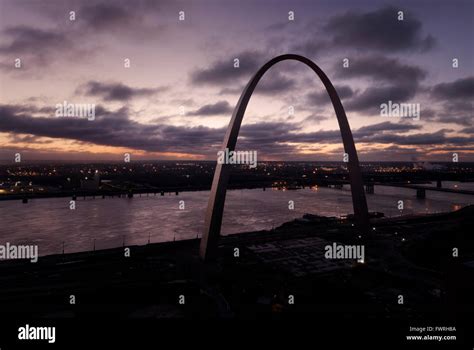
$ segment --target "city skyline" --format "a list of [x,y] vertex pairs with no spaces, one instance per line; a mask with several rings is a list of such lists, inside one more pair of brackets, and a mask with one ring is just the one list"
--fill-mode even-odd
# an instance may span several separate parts
[[[334,84],[346,111],[361,161],[451,161],[453,153],[459,153],[459,161],[473,161],[472,98],[474,94],[473,51],[469,35],[473,21],[473,3],[459,0],[456,4],[433,2],[436,6],[400,1],[387,6],[375,1],[359,2],[356,6],[347,1],[313,3],[308,1],[255,3],[230,1],[224,5],[214,1],[190,2],[140,1],[133,5],[120,1],[49,1],[47,6],[33,2],[1,0],[0,91],[0,159],[13,161],[14,153],[21,152],[23,161],[47,160],[121,161],[124,153],[130,153],[133,160],[215,160],[235,105],[246,83],[264,62],[278,54],[293,53],[304,55],[321,66]],[[322,84],[314,80],[310,70],[290,61],[271,69],[262,80],[250,102],[237,147],[259,151],[259,160],[342,161],[343,148],[336,118]],[[95,105],[95,120],[55,117],[55,106],[64,102]],[[421,105],[419,120],[381,116],[380,103],[412,103]],[[15,58],[21,58],[22,68],[14,68]],[[234,68],[234,58],[239,58],[239,68]],[[344,58],[349,59],[349,67],[343,68]],[[130,59],[130,69],[124,66],[125,59]],[[70,11],[75,11],[75,20],[70,20]],[[398,11],[403,11],[403,20],[398,20]],[[289,11],[294,12],[294,20],[289,20]],[[453,67],[453,58],[458,60],[458,68]]]

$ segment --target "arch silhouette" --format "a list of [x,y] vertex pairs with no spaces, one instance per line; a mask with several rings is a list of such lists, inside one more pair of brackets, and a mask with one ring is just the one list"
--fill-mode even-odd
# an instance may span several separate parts
[[[369,218],[367,205],[359,162],[351,130],[341,101],[334,87],[327,76],[316,64],[306,57],[294,54],[286,54],[275,57],[262,66],[246,85],[235,108],[222,145],[222,150],[234,151],[242,120],[249,101],[256,86],[267,70],[277,63],[286,60],[295,60],[303,63],[312,69],[318,76],[324,85],[333,105],[337,118],[345,151],[349,156],[348,166],[354,214],[358,228],[367,234],[369,226]],[[205,226],[200,245],[200,257],[204,260],[215,258],[221,227],[227,187],[230,172],[230,164],[217,164],[214,175],[205,219]]]

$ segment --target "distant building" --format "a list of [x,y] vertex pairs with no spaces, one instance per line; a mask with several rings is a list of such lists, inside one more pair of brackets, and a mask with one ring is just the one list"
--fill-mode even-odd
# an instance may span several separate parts
[[427,171],[434,170],[441,170],[446,169],[446,167],[440,164],[433,164],[429,162],[420,162],[414,164],[414,169],[421,170],[429,170]]

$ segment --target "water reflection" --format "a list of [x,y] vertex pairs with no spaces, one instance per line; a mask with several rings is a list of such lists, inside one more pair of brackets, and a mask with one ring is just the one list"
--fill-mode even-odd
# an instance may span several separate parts
[[[174,195],[127,198],[115,198],[78,200],[76,210],[69,210],[69,198],[60,198],[32,200],[27,204],[23,204],[19,201],[0,201],[0,212],[2,216],[2,227],[1,244],[8,242],[18,244],[39,244],[39,255],[61,253],[64,244],[66,252],[89,250],[93,248],[94,240],[97,249],[121,246],[125,240],[126,245],[194,238],[201,234],[209,192],[181,192],[178,197]],[[222,234],[226,235],[241,232],[270,229],[308,213],[327,216],[342,216],[352,212],[352,203],[350,189],[347,185],[340,189],[330,189],[323,187],[314,187],[297,190],[279,190],[265,191],[261,189],[228,191],[224,214]],[[455,210],[472,203],[474,196],[428,191],[426,199],[416,199],[416,190],[381,186],[376,186],[374,194],[366,195],[370,211],[383,212],[387,216],[416,213],[430,213]],[[400,211],[397,206],[399,200],[404,200],[404,210]],[[179,210],[179,200],[184,200],[185,210]],[[289,209],[289,201],[294,201],[294,210]]]

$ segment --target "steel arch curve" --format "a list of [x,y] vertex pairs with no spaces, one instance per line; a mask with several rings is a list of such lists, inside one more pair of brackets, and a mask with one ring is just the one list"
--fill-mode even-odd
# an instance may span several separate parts
[[[235,148],[242,120],[249,101],[253,92],[259,81],[268,69],[277,63],[286,60],[295,60],[303,63],[312,69],[318,76],[324,85],[333,105],[337,118],[345,151],[349,156],[348,166],[354,213],[358,228],[368,234],[369,222],[368,210],[359,162],[351,130],[341,101],[334,87],[324,72],[313,62],[304,56],[292,54],[286,54],[275,57],[262,66],[247,84],[235,108],[222,145],[222,150],[228,149],[232,152]],[[231,167],[227,164],[217,164],[214,175],[206,214],[204,230],[200,245],[200,257],[204,260],[214,258],[217,250],[217,245],[220,234],[227,186]]]

